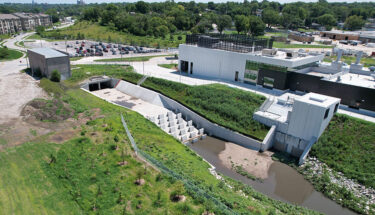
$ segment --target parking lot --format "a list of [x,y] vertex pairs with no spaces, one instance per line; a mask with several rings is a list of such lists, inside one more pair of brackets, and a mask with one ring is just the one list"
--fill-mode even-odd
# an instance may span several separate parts
[[153,54],[157,54],[162,52],[166,52],[169,50],[161,49],[149,48],[137,46],[132,46],[120,44],[99,42],[90,41],[86,40],[64,41],[49,42],[42,40],[37,40],[30,42],[25,42],[25,46],[28,48],[49,47],[69,53],[69,57],[79,57],[100,56],[104,58],[110,58],[129,57],[134,55]]

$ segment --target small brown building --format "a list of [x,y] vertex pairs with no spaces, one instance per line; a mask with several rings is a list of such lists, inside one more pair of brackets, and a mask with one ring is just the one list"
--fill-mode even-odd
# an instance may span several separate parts
[[333,40],[359,40],[359,34],[354,32],[346,31],[322,31],[320,34],[321,37],[325,37],[329,38]]

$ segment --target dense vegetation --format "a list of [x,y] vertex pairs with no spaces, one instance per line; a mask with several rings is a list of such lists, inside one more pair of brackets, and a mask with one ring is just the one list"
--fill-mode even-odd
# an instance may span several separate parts
[[[159,92],[181,103],[213,122],[236,131],[260,140],[263,140],[269,130],[263,125],[252,119],[253,112],[264,102],[265,97],[249,92],[233,88],[223,85],[215,84],[211,85],[191,86],[158,78],[148,77],[142,86]],[[102,75],[104,70],[106,75],[126,80],[135,83],[141,79],[142,75],[132,72],[125,71],[121,66],[111,65],[80,65],[72,75],[72,79],[67,82],[82,80],[92,75]]]
[[375,123],[369,122],[343,115],[337,114],[332,120],[319,140],[313,147],[310,153],[312,156],[316,156],[320,161],[322,161],[335,170],[343,173],[347,177],[355,179],[362,184],[368,186],[375,188],[375,153],[374,155],[375,147]]
[[57,40],[61,40],[66,37],[69,39],[79,39],[77,40],[87,39],[99,41],[104,41],[113,43],[117,43],[133,45],[153,47],[159,48],[168,47],[176,47],[185,40],[185,36],[178,33],[174,34],[170,34],[163,38],[162,37],[144,36],[139,36],[128,33],[118,31],[107,26],[102,26],[96,23],[89,22],[83,21],[85,22],[79,22],[74,25],[67,28],[54,30],[55,31],[42,31],[34,36],[29,37],[29,39],[37,39],[42,37]]
[[209,120],[223,126],[260,140],[263,140],[269,130],[263,125],[252,119],[254,111],[261,106],[265,99],[265,97],[249,92],[218,84],[195,86],[191,86],[179,83],[156,78],[150,77],[141,85],[143,86],[157,91],[183,104]]

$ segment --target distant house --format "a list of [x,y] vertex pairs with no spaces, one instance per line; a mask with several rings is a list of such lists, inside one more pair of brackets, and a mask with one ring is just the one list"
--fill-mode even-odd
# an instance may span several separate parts
[[51,77],[52,71],[57,70],[61,75],[61,80],[66,80],[71,76],[70,63],[69,57],[66,53],[49,48],[35,48],[28,50],[28,56],[30,64],[30,67],[33,73],[40,71],[42,76],[49,78]]
[[257,9],[255,13],[256,16],[258,17],[262,17],[262,14],[263,10],[261,9]]

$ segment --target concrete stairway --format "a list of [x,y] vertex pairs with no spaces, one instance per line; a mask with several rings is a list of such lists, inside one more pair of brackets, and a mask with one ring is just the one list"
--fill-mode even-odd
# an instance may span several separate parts
[[199,129],[195,128],[192,121],[185,121],[182,117],[181,113],[175,114],[173,112],[169,112],[165,115],[163,114],[157,115],[159,116],[147,117],[147,118],[158,126],[163,130],[169,134],[173,136],[180,141],[185,144],[190,142],[193,143],[197,141],[202,138],[204,138],[207,136],[204,134],[204,130],[203,128]]

